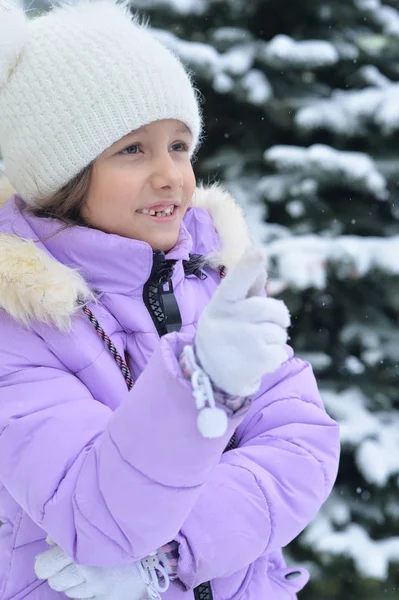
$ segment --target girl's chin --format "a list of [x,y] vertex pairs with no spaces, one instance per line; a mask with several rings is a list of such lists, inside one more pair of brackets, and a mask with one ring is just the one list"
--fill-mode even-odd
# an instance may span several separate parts
[[178,240],[178,236],[174,235],[174,236],[161,236],[157,238],[152,238],[146,242],[151,246],[153,250],[157,250],[162,251],[166,253],[174,248]]

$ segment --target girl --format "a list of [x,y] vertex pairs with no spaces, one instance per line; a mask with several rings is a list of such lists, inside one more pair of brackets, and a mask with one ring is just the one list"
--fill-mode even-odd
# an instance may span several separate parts
[[2,0],[0,11],[0,143],[8,177],[17,192],[0,210],[0,599],[54,600],[67,597],[120,600],[164,596],[166,600],[216,599],[292,600],[308,579],[303,569],[285,567],[281,549],[303,530],[327,498],[336,476],[339,450],[338,427],[325,413],[310,366],[295,358],[286,343],[289,316],[282,302],[264,297],[265,271],[262,256],[251,244],[241,212],[230,197],[218,187],[196,190],[191,159],[200,139],[201,121],[195,89],[180,62],[131,17],[126,7],[110,0],[87,0],[60,6],[29,22],[16,4]]

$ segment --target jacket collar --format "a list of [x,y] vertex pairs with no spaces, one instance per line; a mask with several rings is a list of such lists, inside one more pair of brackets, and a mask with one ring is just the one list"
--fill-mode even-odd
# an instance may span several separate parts
[[[70,228],[53,235],[61,227],[57,221],[37,218],[21,211],[24,202],[17,196],[12,196],[0,210],[0,308],[13,318],[26,325],[34,321],[51,324],[61,329],[68,329],[80,302],[93,299],[95,291],[130,294],[140,292],[151,271],[152,261],[152,250],[148,244],[85,228],[77,227]],[[187,259],[191,251],[205,255],[208,265],[215,267],[223,264],[228,268],[232,267],[251,241],[242,211],[229,194],[219,186],[198,187],[192,202],[193,208],[188,210],[182,225],[178,242],[167,257],[180,261],[179,266],[182,275],[181,261]],[[0,184],[0,206],[2,200]]]
[[[150,275],[153,262],[153,252],[151,246],[144,242],[107,233],[97,230],[78,226],[63,228],[58,220],[38,218],[29,213],[25,213],[23,217],[33,232],[37,239],[41,240],[46,251],[56,260],[71,269],[78,271],[91,290],[101,293],[110,293],[134,296],[141,295],[143,287]],[[178,261],[187,260],[192,247],[192,239],[185,223],[182,223],[177,244],[167,257]]]

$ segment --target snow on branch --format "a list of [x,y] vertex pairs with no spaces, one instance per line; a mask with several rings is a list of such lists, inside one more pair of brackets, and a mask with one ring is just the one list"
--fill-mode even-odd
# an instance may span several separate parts
[[355,0],[355,5],[357,9],[364,11],[374,11],[380,8],[381,6],[381,1],[379,0]]
[[208,8],[209,2],[208,0],[132,0],[131,6],[137,9],[153,10],[156,9],[165,9],[172,10],[178,14],[185,16],[190,14],[197,15],[204,14]]
[[394,37],[399,37],[399,12],[395,8],[388,6],[382,6],[375,14],[375,19],[378,24],[382,27],[385,34]]
[[212,45],[200,42],[191,42],[184,40],[165,30],[153,29],[154,35],[174,52],[198,75],[210,81],[216,91],[220,93],[227,93],[231,92],[250,103],[257,105],[264,105],[272,95],[272,88],[266,76],[262,71],[252,68],[256,55],[254,40],[236,44],[223,53],[218,52]]
[[323,399],[329,412],[340,424],[340,433],[343,446],[349,446],[354,450],[356,463],[364,478],[371,484],[381,487],[385,487],[390,477],[399,474],[399,456],[397,450],[399,446],[399,415],[391,411],[381,411],[371,412],[368,407],[367,399],[358,388],[350,388],[342,392],[323,391]]
[[[355,152],[339,151],[327,145],[316,144],[306,148],[295,146],[285,146],[281,145],[275,146],[266,151],[264,155],[266,162],[275,167],[279,172],[300,174],[305,178],[314,180],[318,183],[327,184],[339,183],[356,190],[368,193],[381,200],[386,199],[388,195],[386,179],[380,173],[371,157],[365,153]],[[260,182],[260,184],[267,198],[267,178]]]
[[352,559],[357,570],[363,577],[383,581],[387,579],[390,563],[399,562],[399,536],[380,540],[373,540],[362,526],[355,523],[349,524],[343,531],[335,531],[328,519],[319,515],[307,528],[301,539],[302,543],[309,546],[314,550],[326,555],[326,558],[332,555],[345,556]]
[[263,105],[270,99],[273,94],[272,86],[262,71],[256,69],[252,69],[242,78],[241,83],[242,89],[246,92],[247,98],[250,103],[254,105]]
[[364,11],[369,17],[373,18],[374,22],[381,27],[384,34],[394,37],[399,37],[399,11],[391,6],[383,5],[380,0],[356,0],[355,4],[358,9]]
[[298,110],[295,119],[296,124],[299,129],[309,132],[319,129],[324,129],[345,137],[351,137],[359,135],[367,135],[369,126],[376,126],[384,136],[391,135],[399,130],[399,84],[392,84],[381,89],[371,87],[363,90],[346,92],[339,90],[334,92],[329,100],[318,100]]
[[382,74],[380,70],[374,65],[365,65],[359,69],[357,73],[360,78],[369,86],[380,88],[385,88],[389,87],[392,83],[386,76]]
[[309,288],[324,289],[327,284],[327,266],[332,266],[339,277],[343,279],[365,277],[372,269],[381,270],[391,275],[399,275],[399,235],[385,238],[375,237],[342,236],[335,238],[327,238],[316,235],[284,237],[268,244],[265,248],[269,269],[274,273],[274,277],[269,284],[280,290],[291,287],[295,289],[305,289]]
[[336,49],[330,42],[321,40],[313,40],[297,41],[286,35],[281,34],[276,36],[269,42],[264,44],[260,47],[259,58],[269,66],[274,69],[304,69],[308,70],[335,65],[339,60],[339,55]]
[[162,30],[153,28],[152,33],[164,44],[177,54],[182,60],[200,71],[207,71],[214,74],[222,70],[222,55],[211,45],[199,42],[190,42],[179,38],[175,35],[166,30]]

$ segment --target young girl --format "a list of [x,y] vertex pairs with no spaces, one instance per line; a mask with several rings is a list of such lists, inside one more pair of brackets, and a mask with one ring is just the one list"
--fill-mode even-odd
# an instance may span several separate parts
[[282,302],[264,297],[265,271],[261,252],[253,248],[240,210],[228,194],[217,187],[196,189],[191,160],[201,134],[201,119],[195,90],[182,64],[130,15],[127,8],[110,0],[86,0],[53,8],[49,13],[28,22],[21,8],[6,0],[0,1],[0,144],[8,177],[17,192],[0,210],[0,599],[55,600],[65,598],[108,600],[132,600],[162,595],[167,600],[215,599],[292,600],[308,579],[304,569],[286,567],[281,550],[307,526],[328,496],[336,476],[339,450],[338,427],[325,413],[310,366],[295,357],[286,343],[289,316]]

